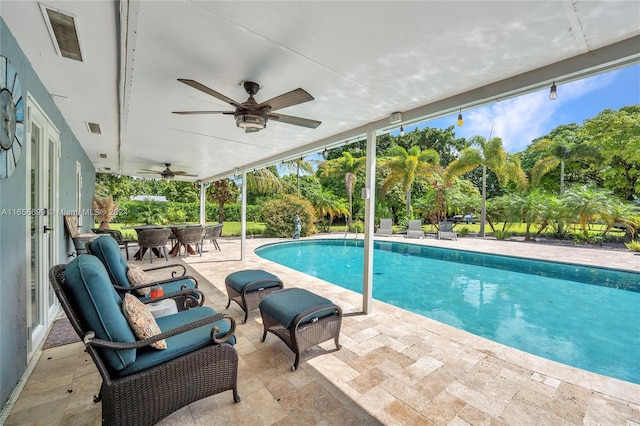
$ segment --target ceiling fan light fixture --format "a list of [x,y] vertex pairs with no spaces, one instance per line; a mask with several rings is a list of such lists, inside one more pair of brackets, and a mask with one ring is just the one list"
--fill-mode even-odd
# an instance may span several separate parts
[[247,133],[258,132],[266,127],[267,119],[266,117],[257,114],[245,113],[235,114],[236,126],[242,128]]

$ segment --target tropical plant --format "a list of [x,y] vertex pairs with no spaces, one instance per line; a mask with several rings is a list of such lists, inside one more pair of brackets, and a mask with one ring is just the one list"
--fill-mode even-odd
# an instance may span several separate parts
[[482,200],[480,229],[479,236],[484,238],[485,234],[484,226],[486,218],[486,175],[487,169],[492,170],[498,178],[501,185],[505,185],[509,182],[513,182],[517,185],[518,189],[524,189],[527,184],[527,179],[525,174],[521,167],[517,158],[508,154],[504,149],[500,138],[492,138],[488,140],[480,136],[474,136],[471,141],[473,145],[477,145],[478,148],[473,147],[465,148],[460,154],[458,158],[448,165],[444,173],[446,182],[451,182],[454,178],[471,171],[478,167],[482,167]]
[[380,192],[383,199],[390,188],[399,185],[405,195],[405,200],[406,216],[411,217],[411,193],[412,187],[416,179],[420,178],[433,180],[440,170],[439,161],[439,155],[435,150],[429,149],[422,151],[419,146],[413,146],[407,150],[401,146],[395,145],[390,148],[389,153],[393,157],[382,164],[381,170],[388,173],[382,184]]
[[558,136],[554,139],[543,139],[531,146],[532,151],[538,151],[547,154],[535,163],[531,171],[531,181],[533,186],[538,186],[543,176],[560,166],[560,177],[559,194],[563,195],[565,184],[565,163],[570,160],[596,157],[597,153],[594,149],[587,145],[576,143],[572,141],[576,137],[572,135],[567,137]]
[[584,238],[588,241],[590,240],[589,230],[589,226],[595,219],[605,216],[611,205],[612,201],[611,192],[597,188],[591,187],[584,185],[579,185],[569,188],[561,199],[565,206],[577,216],[578,222],[582,230]]
[[324,229],[329,230],[335,217],[343,215],[348,217],[349,213],[348,206],[344,200],[340,199],[331,192],[327,190],[322,190],[312,194],[310,194],[310,200],[315,209],[316,215],[321,221],[328,216],[328,222]]
[[229,179],[223,179],[213,183],[209,188],[208,193],[210,200],[218,204],[218,223],[223,223],[225,219],[225,215],[224,210],[225,204],[234,202],[238,196],[238,189],[234,182]]
[[282,189],[282,182],[279,178],[275,169],[275,167],[268,167],[255,170],[246,174],[246,178],[247,192],[256,195],[267,195],[276,193]]
[[294,173],[296,177],[296,188],[299,193],[300,191],[300,180],[301,174],[314,174],[314,168],[313,164],[318,162],[315,160],[306,161],[302,158],[298,158],[300,159],[296,159],[282,162],[280,166],[281,170],[284,172]]
[[365,169],[366,161],[366,157],[353,157],[350,152],[343,152],[342,157],[330,160],[327,161],[321,164],[321,173],[325,176],[343,176],[349,205],[349,215],[347,219],[347,227],[348,225],[350,228],[353,215],[353,194],[357,180],[357,173]]

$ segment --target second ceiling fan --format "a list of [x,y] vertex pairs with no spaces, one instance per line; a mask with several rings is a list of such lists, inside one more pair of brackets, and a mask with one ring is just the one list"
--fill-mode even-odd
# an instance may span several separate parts
[[308,92],[300,88],[291,91],[261,103],[256,102],[254,95],[259,91],[260,87],[257,83],[248,81],[243,82],[244,89],[250,96],[245,102],[240,103],[194,80],[186,79],[177,80],[229,104],[234,107],[235,111],[173,111],[174,114],[188,115],[197,114],[220,114],[233,115],[237,126],[243,129],[247,133],[260,131],[265,128],[269,119],[280,122],[310,128],[317,128],[322,122],[308,119],[275,113],[273,111],[310,101],[314,99]]

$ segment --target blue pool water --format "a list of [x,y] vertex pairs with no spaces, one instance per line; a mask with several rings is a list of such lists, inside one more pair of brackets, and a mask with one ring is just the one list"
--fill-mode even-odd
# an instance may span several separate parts
[[[506,345],[562,363],[635,383],[640,383],[640,274],[604,269],[437,248],[412,244],[375,241],[373,294],[374,298]],[[362,294],[363,240],[312,240],[267,245],[255,250],[259,256]]]

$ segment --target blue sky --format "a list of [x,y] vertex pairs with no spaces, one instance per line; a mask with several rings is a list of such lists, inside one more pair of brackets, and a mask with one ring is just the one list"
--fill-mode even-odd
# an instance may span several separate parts
[[462,111],[465,124],[461,127],[457,126],[457,114],[422,123],[417,126],[404,127],[406,132],[418,127],[446,128],[451,125],[455,126],[456,136],[468,138],[478,135],[488,138],[493,124],[492,137],[500,137],[506,150],[511,153],[520,152],[536,138],[544,135],[559,125],[574,123],[583,124],[584,120],[595,116],[604,109],[616,110],[624,106],[640,104],[640,64],[634,65],[570,83],[557,85],[558,97],[554,100],[549,99],[549,88],[526,95],[470,110]]

